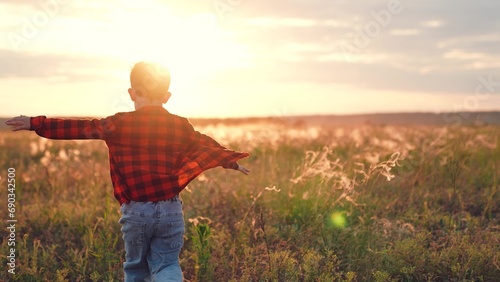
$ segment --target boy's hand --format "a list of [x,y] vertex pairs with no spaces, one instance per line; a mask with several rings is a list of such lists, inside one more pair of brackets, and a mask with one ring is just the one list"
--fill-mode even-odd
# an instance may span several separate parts
[[20,115],[22,116],[12,118],[6,121],[5,124],[11,127],[12,131],[26,130],[30,130],[31,125],[30,121],[30,117]]
[[245,174],[246,175],[248,175],[250,172],[248,169],[238,164],[238,166],[237,170]]
[[246,168],[240,165],[236,162],[233,162],[226,164],[222,166],[223,168],[228,169],[232,169],[237,170],[245,174],[246,175],[248,175],[250,171]]

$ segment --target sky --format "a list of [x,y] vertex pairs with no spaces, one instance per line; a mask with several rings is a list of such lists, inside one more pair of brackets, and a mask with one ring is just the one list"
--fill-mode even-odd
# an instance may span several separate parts
[[170,69],[172,98],[164,107],[173,113],[189,117],[230,117],[405,112],[443,112],[500,110],[500,3],[496,0],[382,0],[360,1],[336,0],[194,0],[176,1],[154,0],[0,0],[0,116],[27,115],[102,117],[134,109],[127,92],[131,67],[138,61],[156,61]]

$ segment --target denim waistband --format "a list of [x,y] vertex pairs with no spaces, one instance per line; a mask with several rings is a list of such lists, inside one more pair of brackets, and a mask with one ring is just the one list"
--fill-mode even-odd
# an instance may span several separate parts
[[132,201],[127,204],[122,204],[120,209],[123,214],[134,214],[144,216],[158,214],[172,215],[175,214],[182,214],[182,201],[179,195],[177,195],[172,198],[163,201],[153,202],[136,202]]
[[168,199],[164,201],[174,202],[181,201],[180,195],[175,195],[175,196],[169,199]]

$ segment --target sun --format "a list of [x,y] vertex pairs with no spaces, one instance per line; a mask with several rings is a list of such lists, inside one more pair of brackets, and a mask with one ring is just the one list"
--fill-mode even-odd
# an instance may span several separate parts
[[115,56],[119,56],[131,63],[144,60],[157,62],[168,68],[175,76],[192,82],[198,79],[209,77],[220,71],[241,67],[248,63],[249,54],[244,45],[235,42],[231,33],[221,28],[215,13],[198,13],[187,16],[177,16],[172,9],[165,5],[161,5],[155,2],[143,2],[139,8],[117,11],[112,16],[112,20],[119,31],[115,35],[122,46],[110,46],[109,51]]

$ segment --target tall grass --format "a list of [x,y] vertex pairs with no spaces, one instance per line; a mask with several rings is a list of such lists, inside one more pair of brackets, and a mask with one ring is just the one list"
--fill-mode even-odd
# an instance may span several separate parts
[[[209,171],[191,183],[182,194],[186,224],[185,245],[180,256],[186,281],[495,281],[500,275],[500,233],[498,176],[500,172],[499,128],[490,126],[457,128],[366,126],[347,128],[295,128],[254,126],[227,128],[226,132],[216,131],[213,127],[201,128],[231,148],[250,152],[251,157],[243,163],[252,170],[250,177],[220,169]],[[8,167],[15,167],[17,172],[17,273],[14,277],[3,270],[0,274],[0,281],[118,281],[123,279],[122,268],[124,253],[119,224],[119,207],[112,195],[105,144],[99,141],[47,141],[27,132],[17,134],[2,132],[0,136],[0,186],[0,199],[5,199],[2,215],[6,214],[6,173]],[[6,265],[7,243],[3,228],[0,263]]]

